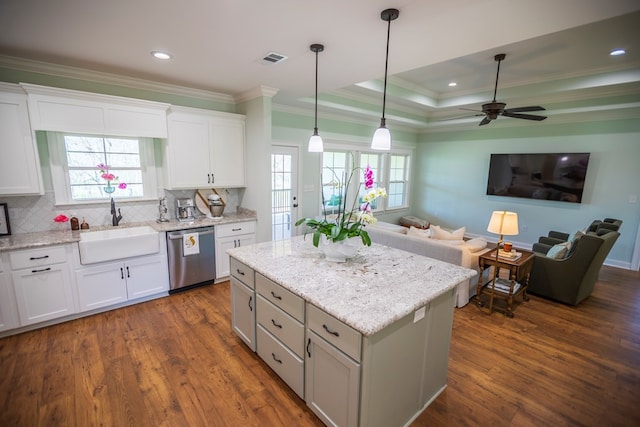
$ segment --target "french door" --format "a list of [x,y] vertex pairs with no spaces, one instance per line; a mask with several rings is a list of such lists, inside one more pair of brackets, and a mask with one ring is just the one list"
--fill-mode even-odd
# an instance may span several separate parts
[[285,240],[297,234],[294,225],[297,219],[298,195],[298,151],[297,147],[289,146],[273,146],[271,158],[271,178],[272,222],[272,240]]

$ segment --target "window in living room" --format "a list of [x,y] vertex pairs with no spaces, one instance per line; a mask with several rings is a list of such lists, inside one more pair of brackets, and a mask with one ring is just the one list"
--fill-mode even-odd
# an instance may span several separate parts
[[388,209],[399,208],[404,207],[408,205],[407,198],[407,193],[409,185],[409,155],[390,154],[390,159],[389,174],[387,191],[388,195],[386,202]]
[[[411,157],[409,152],[400,151],[392,153],[364,152],[355,150],[351,151],[330,151],[325,148],[322,158],[322,178],[323,214],[334,214],[338,213],[342,204],[340,188],[335,186],[337,182],[343,182],[349,175],[354,164],[364,170],[369,165],[374,174],[375,186],[386,188],[388,195],[387,199],[376,199],[372,205],[373,209],[379,211],[404,208],[408,207],[410,161]],[[359,181],[352,183],[351,188],[358,188],[358,197],[362,197],[365,193],[362,172],[353,177]],[[354,193],[351,197],[357,197]],[[347,205],[352,206],[352,202]]]

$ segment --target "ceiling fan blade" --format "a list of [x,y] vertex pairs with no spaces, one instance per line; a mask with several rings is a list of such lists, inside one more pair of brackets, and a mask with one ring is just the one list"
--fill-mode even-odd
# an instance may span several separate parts
[[492,120],[487,117],[485,117],[479,124],[479,126],[482,126],[490,123],[491,121]]
[[514,113],[522,112],[541,111],[545,111],[545,108],[544,108],[540,106],[529,106],[525,107],[519,107],[506,109],[505,112],[509,112]]
[[440,121],[445,121],[458,120],[463,119],[476,117],[480,116],[484,116],[484,114],[480,113],[477,114],[467,115],[462,116],[450,117],[437,120]]
[[507,117],[523,119],[530,120],[541,121],[547,118],[546,116],[541,116],[526,114],[513,113],[508,111],[504,111],[502,115]]
[[461,110],[470,111],[481,113],[483,111],[476,109],[462,108],[458,108]]

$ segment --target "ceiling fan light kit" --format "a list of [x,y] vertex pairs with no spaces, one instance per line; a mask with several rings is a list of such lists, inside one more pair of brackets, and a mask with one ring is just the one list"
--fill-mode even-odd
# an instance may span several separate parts
[[308,152],[323,152],[323,141],[318,133],[317,116],[318,118],[317,110],[318,88],[318,53],[324,51],[324,46],[321,44],[313,44],[310,46],[310,50],[315,53],[316,58],[315,77],[315,118],[314,131],[309,141],[308,148]]
[[498,62],[493,99],[491,102],[482,105],[482,112],[486,115],[478,125],[481,126],[488,124],[493,120],[497,119],[499,115],[507,117],[529,120],[541,121],[547,118],[546,116],[540,116],[528,114],[520,114],[524,112],[539,111],[544,111],[545,109],[540,106],[536,106],[518,107],[510,109],[505,109],[506,103],[496,101],[496,99],[501,61],[506,58],[506,53],[494,55],[495,62]]
[[397,19],[399,15],[399,9],[386,9],[381,12],[381,19],[388,23],[387,40],[386,46],[385,67],[382,114],[380,126],[373,135],[371,148],[375,150],[382,150],[389,151],[391,147],[391,134],[389,130],[386,126],[385,112],[386,102],[386,92],[388,68],[389,45],[391,21]]

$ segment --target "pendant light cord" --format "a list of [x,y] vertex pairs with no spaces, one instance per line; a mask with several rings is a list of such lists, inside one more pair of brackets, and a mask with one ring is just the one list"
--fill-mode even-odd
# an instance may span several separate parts
[[383,93],[383,102],[382,119],[384,120],[385,116],[386,98],[387,79],[388,65],[389,48],[390,30],[390,24],[392,19],[390,15],[387,21],[388,23],[387,43],[386,45],[385,68],[384,86]]
[[318,115],[317,111],[318,97],[318,52],[317,48],[315,52],[316,56],[316,60],[315,79],[315,119],[314,134],[317,134],[317,119]]

